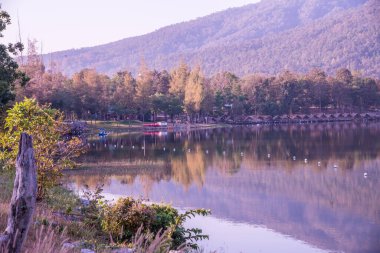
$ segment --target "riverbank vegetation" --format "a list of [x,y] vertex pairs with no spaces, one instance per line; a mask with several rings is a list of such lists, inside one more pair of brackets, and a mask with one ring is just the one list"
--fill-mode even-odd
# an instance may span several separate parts
[[380,106],[380,81],[373,78],[364,77],[360,73],[344,69],[337,70],[335,75],[328,75],[321,69],[312,69],[309,73],[303,74],[284,71],[277,75],[253,74],[241,77],[229,72],[221,72],[213,76],[208,77],[203,74],[200,66],[191,68],[182,62],[175,68],[169,71],[165,70],[160,71],[150,69],[142,62],[139,72],[134,75],[127,70],[111,76],[100,73],[93,69],[85,69],[69,77],[65,77],[60,71],[58,65],[52,64],[47,72],[41,58],[37,53],[36,42],[30,41],[28,54],[20,68],[31,77],[31,82],[26,87],[18,89],[18,99],[25,97],[35,97],[41,104],[50,103],[54,107],[65,112],[67,118],[76,118],[92,120],[119,119],[136,119],[145,120],[168,119],[176,117],[185,121],[206,121],[205,116],[220,117],[224,115],[234,116],[260,114],[267,115],[275,115],[316,112],[359,112],[373,110]]
[[[126,250],[133,248],[137,252],[168,252],[172,249],[180,249],[182,253],[198,249],[196,242],[199,240],[209,238],[198,229],[188,229],[184,227],[185,220],[196,215],[206,215],[210,212],[204,209],[190,210],[184,213],[180,213],[171,206],[163,204],[145,204],[140,200],[129,198],[121,198],[115,203],[108,203],[102,199],[100,187],[96,192],[85,191],[82,199],[59,184],[47,190],[45,197],[38,202],[33,224],[29,232],[25,246],[26,252],[34,253],[41,252],[51,253],[60,252],[79,252],[83,247],[98,252],[118,252],[122,249]],[[0,231],[6,228],[8,205],[12,191],[13,172],[1,170],[0,175],[0,204],[1,208],[0,215]]]
[[[142,201],[129,198],[121,198],[115,203],[106,203],[100,194],[101,190],[85,192],[83,200],[76,195],[60,186],[60,176],[63,169],[71,168],[74,164],[74,159],[85,151],[83,140],[79,138],[66,135],[67,130],[62,121],[62,117],[60,112],[47,106],[41,106],[33,99],[26,99],[7,111],[5,122],[4,131],[0,137],[0,160],[2,164],[0,181],[2,186],[2,198],[1,205],[6,206],[9,201],[11,190],[12,173],[18,149],[19,134],[23,132],[33,135],[37,173],[39,209],[45,210],[50,214],[37,216],[35,222],[42,225],[35,229],[36,234],[32,238],[41,237],[44,232],[46,237],[55,237],[60,238],[61,242],[45,245],[45,239],[41,238],[42,242],[34,247],[39,248],[52,247],[53,251],[62,245],[63,237],[54,235],[58,233],[67,232],[67,238],[79,240],[85,244],[71,247],[73,248],[84,247],[88,245],[93,249],[106,250],[112,247],[136,246],[132,243],[139,244],[143,248],[152,245],[159,247],[160,252],[167,252],[172,249],[188,249],[197,248],[196,240],[209,238],[198,229],[188,229],[183,226],[186,219],[196,215],[206,215],[210,212],[204,209],[190,210],[182,214],[171,206],[159,204],[146,204]],[[41,226],[48,226],[46,229]],[[155,250],[151,252],[159,252]]]

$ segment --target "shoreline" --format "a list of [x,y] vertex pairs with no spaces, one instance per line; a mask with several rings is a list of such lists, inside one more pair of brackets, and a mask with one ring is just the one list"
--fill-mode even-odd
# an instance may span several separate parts
[[272,125],[309,124],[328,123],[351,122],[373,122],[380,121],[380,112],[368,112],[364,113],[342,113],[328,114],[324,113],[312,114],[301,114],[274,116],[264,115],[242,116],[233,118],[229,117],[218,119],[218,123],[215,118],[213,123],[183,123],[177,124],[169,122],[167,127],[144,127],[143,122],[137,121],[85,121],[76,121],[81,123],[88,133],[93,134],[97,134],[100,129],[104,129],[107,133],[112,134],[126,133],[130,134],[135,133],[178,132],[182,132],[196,130],[211,129],[247,125]]

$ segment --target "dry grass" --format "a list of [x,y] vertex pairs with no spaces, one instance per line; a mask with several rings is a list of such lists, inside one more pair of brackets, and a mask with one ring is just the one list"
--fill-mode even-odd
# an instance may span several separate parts
[[170,248],[170,239],[168,236],[167,230],[163,233],[158,232],[155,237],[154,235],[150,233],[145,233],[147,234],[142,233],[143,228],[141,226],[134,237],[134,241],[133,244],[135,248],[135,253],[150,253],[169,252]]
[[26,244],[24,248],[26,248],[25,253],[68,253],[71,251],[63,247],[63,244],[69,240],[64,236],[65,231],[59,232],[51,226],[40,226],[32,229],[32,235],[34,235],[34,239],[30,234]]
[[[64,232],[62,233],[59,232],[51,226],[38,226],[40,227],[31,228],[29,232],[25,243],[23,247],[25,249],[21,252],[30,253],[69,253],[74,251],[64,248],[63,245],[68,239],[64,236]],[[5,249],[0,249],[0,253],[6,253],[9,252]]]
[[[53,229],[53,226],[37,225],[37,223],[33,222],[30,228],[24,246],[24,250],[21,252],[30,253],[65,253],[74,252],[67,249],[63,248],[63,243],[67,242],[68,238],[66,236],[66,229],[60,232],[58,227]],[[9,208],[9,203],[0,203],[0,233],[6,229],[7,223],[7,219]],[[51,213],[48,211],[37,210],[34,220],[48,219],[47,218],[52,219]],[[7,253],[7,251],[0,249],[0,253]]]

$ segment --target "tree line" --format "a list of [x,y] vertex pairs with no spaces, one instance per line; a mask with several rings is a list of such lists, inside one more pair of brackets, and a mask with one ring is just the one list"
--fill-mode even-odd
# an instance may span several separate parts
[[277,75],[253,74],[241,77],[229,72],[222,72],[209,77],[204,75],[200,66],[190,67],[183,62],[170,71],[164,70],[160,71],[149,69],[144,62],[141,63],[138,73],[134,75],[128,71],[122,71],[110,76],[100,73],[93,69],[84,69],[69,77],[64,76],[59,70],[58,66],[52,63],[47,72],[40,56],[38,55],[35,41],[29,41],[28,54],[20,65],[20,69],[31,79],[27,86],[17,88],[17,99],[21,100],[25,97],[35,97],[38,102],[43,104],[48,103],[69,115],[82,119],[116,119],[137,118],[144,120],[154,119],[158,115],[165,115],[168,119],[186,115],[191,121],[197,121],[206,116],[219,117],[227,115],[232,117],[255,114],[274,115],[331,111],[346,112],[371,110],[380,106],[380,81],[373,78],[364,77],[358,73],[345,69],[338,69],[334,75],[327,75],[323,70],[314,69],[305,74],[295,73],[286,70]]

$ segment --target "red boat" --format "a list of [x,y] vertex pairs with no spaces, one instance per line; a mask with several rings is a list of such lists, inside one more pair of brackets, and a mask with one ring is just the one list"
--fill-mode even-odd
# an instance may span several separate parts
[[167,128],[168,125],[167,122],[156,122],[152,123],[147,123],[143,124],[143,127],[146,128]]

